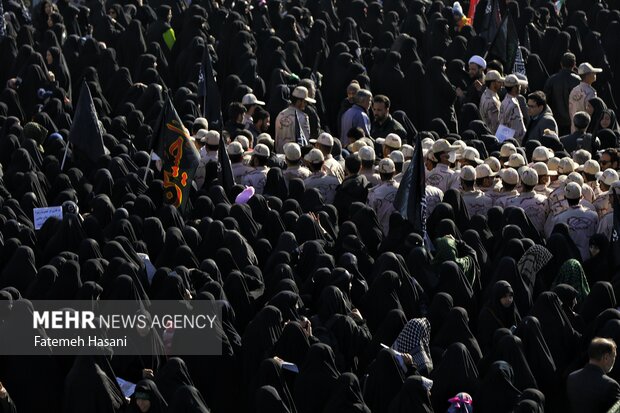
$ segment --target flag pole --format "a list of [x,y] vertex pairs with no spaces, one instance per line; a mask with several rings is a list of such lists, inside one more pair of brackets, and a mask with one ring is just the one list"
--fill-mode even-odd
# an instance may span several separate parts
[[64,168],[64,167],[67,155],[69,144],[69,142],[67,142],[64,153],[61,165],[61,172]]
[[149,159],[147,164],[146,167],[145,173],[143,179],[144,182],[146,182],[146,180],[150,166],[152,158],[153,152],[153,150],[151,150],[149,155]]

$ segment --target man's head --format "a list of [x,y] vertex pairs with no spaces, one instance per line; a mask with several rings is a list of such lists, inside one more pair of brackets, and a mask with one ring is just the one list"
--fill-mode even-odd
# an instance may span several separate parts
[[522,185],[522,192],[531,192],[534,188],[538,184],[539,180],[538,174],[534,168],[527,167],[523,167],[520,171],[520,177]]
[[358,174],[361,168],[361,161],[358,155],[354,154],[350,154],[345,160],[345,171],[348,176],[354,175]]
[[507,92],[513,96],[517,96],[520,92],[522,87],[526,86],[526,83],[513,74],[509,74],[511,75],[506,76],[504,80],[504,86]]
[[246,108],[242,103],[238,102],[231,102],[229,106],[228,111],[229,119],[235,122],[236,123],[242,123],[243,121],[243,117],[246,112]]
[[605,373],[609,373],[612,369],[615,363],[617,347],[613,339],[595,337],[590,343],[588,350],[588,355],[591,363],[600,367]]
[[244,150],[241,144],[242,143],[236,142],[238,141],[233,141],[228,145],[227,150],[230,160],[233,164],[242,162],[243,158]]
[[252,166],[257,167],[262,166],[266,166],[270,155],[270,151],[268,146],[264,144],[257,144],[254,149],[251,161]]
[[582,82],[586,83],[590,85],[594,83],[597,78],[597,73],[601,73],[603,69],[593,67],[590,63],[585,62],[580,64],[578,69],[578,73],[582,80]]
[[375,121],[379,123],[383,123],[387,118],[389,114],[390,100],[387,96],[383,95],[376,95],[373,99],[373,103],[372,108]]
[[307,79],[301,79],[299,82],[299,86],[301,86],[305,87],[308,91],[308,96],[313,99],[315,98],[316,94],[316,90],[315,83],[313,80],[309,79],[305,78]]
[[320,150],[315,148],[311,150],[305,155],[304,159],[312,172],[316,172],[320,171],[323,165],[324,161],[324,155]]
[[615,148],[608,148],[603,151],[600,157],[599,162],[601,169],[606,169],[611,168],[615,170],[618,170],[620,158],[619,151]]
[[400,150],[402,144],[402,140],[398,135],[394,133],[389,133],[386,137],[383,142],[382,146],[383,150],[383,157],[388,157],[391,152],[396,150]]
[[481,188],[489,188],[493,185],[494,177],[497,175],[492,170],[488,164],[483,164],[476,166],[475,170],[476,174],[476,185]]
[[582,111],[578,111],[580,112],[575,113],[573,117],[573,123],[577,131],[585,131],[588,127],[590,123],[591,119],[590,115],[586,112]]
[[267,132],[270,126],[270,114],[266,110],[259,106],[257,106],[254,111],[253,116],[253,123],[257,130],[261,133]]
[[283,149],[284,149],[285,158],[288,166],[293,166],[298,165],[301,158],[301,149],[299,145],[294,142],[290,142],[285,144]]
[[550,173],[553,173],[557,175],[557,171],[549,171],[547,164],[543,162],[535,162],[532,166],[532,167],[536,172],[538,176],[538,184],[541,185],[547,185],[549,182],[549,177]]
[[456,161],[456,150],[460,147],[450,145],[448,141],[444,139],[439,139],[433,143],[431,150],[432,153],[437,162],[447,165]]
[[323,154],[325,157],[331,153],[334,143],[334,139],[331,134],[326,132],[322,132],[318,137],[316,142],[316,146]]
[[562,68],[564,69],[573,70],[576,65],[576,58],[574,54],[570,52],[566,52],[562,57],[560,63]]
[[468,66],[468,73],[470,78],[474,80],[479,80],[483,78],[484,74],[484,70],[486,69],[487,65],[486,61],[481,56],[475,55],[469,59]]
[[266,105],[265,104],[265,102],[258,100],[254,94],[251,93],[245,94],[242,99],[242,103],[246,108],[247,111],[249,115],[253,114],[257,107]]
[[307,88],[303,86],[297,86],[293,91],[291,95],[293,104],[297,109],[301,110],[305,110],[308,102],[313,104],[317,102],[309,96],[309,92]]
[[354,103],[354,100],[357,93],[360,89],[360,85],[357,81],[353,81],[348,85],[347,90],[347,98],[350,102]]
[[374,165],[375,157],[375,153],[374,149],[370,146],[365,146],[359,149],[358,155],[361,161],[363,169],[372,170]]
[[497,70],[490,70],[484,77],[485,85],[491,90],[497,93],[501,88],[503,84],[504,79]]
[[546,95],[541,91],[535,91],[528,96],[527,103],[528,113],[530,117],[536,117],[540,115],[546,108]]
[[361,89],[357,91],[355,99],[355,103],[365,109],[366,111],[370,109],[371,104],[372,96],[371,92],[365,89]]
[[574,182],[570,182],[565,186],[564,193],[565,197],[569,205],[569,206],[573,206],[578,205],[582,197],[582,188],[578,183]]
[[387,181],[393,178],[395,171],[395,166],[393,161],[389,158],[385,158],[380,161],[378,167],[378,171],[382,181]]
[[505,168],[500,173],[500,177],[502,181],[503,190],[506,192],[512,191],[519,183],[519,174],[515,169],[511,168]]
[[613,184],[619,180],[619,174],[613,169],[609,168],[605,170],[601,174],[598,179],[600,187],[603,192],[607,191],[611,188]]
[[475,168],[469,165],[461,167],[460,177],[461,181],[461,187],[466,191],[471,191],[474,189],[474,185],[476,180],[476,172]]

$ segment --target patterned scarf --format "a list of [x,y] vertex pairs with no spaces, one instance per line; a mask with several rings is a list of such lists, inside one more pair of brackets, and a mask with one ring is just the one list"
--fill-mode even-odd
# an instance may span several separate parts
[[559,284],[566,284],[571,286],[578,291],[577,299],[578,304],[582,303],[585,298],[589,295],[590,291],[589,285],[583,269],[579,261],[572,259],[568,259],[560,268],[558,274],[554,280],[552,286],[552,288]]
[[548,249],[541,245],[536,244],[528,249],[520,259],[517,266],[519,273],[530,289],[531,291],[533,289],[537,273],[554,257]]
[[403,329],[392,346],[393,349],[401,353],[409,353],[412,357],[415,366],[420,373],[428,375],[432,371],[433,367],[432,361],[430,357],[430,351],[429,347],[430,339],[430,333],[431,325],[427,318],[417,318],[409,321]]

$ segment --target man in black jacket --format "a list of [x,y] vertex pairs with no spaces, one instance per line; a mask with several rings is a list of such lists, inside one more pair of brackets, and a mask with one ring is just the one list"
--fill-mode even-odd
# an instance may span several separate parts
[[544,92],[547,98],[547,103],[550,107],[553,113],[558,125],[560,135],[565,135],[571,132],[571,121],[568,106],[570,91],[580,83],[581,79],[573,71],[576,64],[576,59],[574,54],[568,52],[563,55],[561,61],[561,70],[550,77],[545,84],[544,88]]
[[620,398],[620,385],[614,380],[606,375],[611,371],[614,365],[616,356],[616,345],[614,340],[596,337],[592,340],[588,349],[589,363],[583,368],[570,374],[567,380],[567,390],[571,411],[575,413],[589,412],[594,413],[606,413]]
[[349,155],[345,161],[345,179],[337,188],[333,204],[337,209],[339,217],[340,223],[344,222],[349,219],[349,208],[352,203],[357,202],[366,203],[368,193],[369,183],[365,176],[359,174],[361,166],[361,161],[357,155]]
[[522,143],[523,146],[529,140],[536,140],[540,141],[546,129],[550,130],[557,134],[558,132],[558,127],[551,110],[547,103],[545,94],[541,91],[536,91],[527,96],[527,109],[530,119],[530,120],[527,126],[527,131]]
[[573,121],[575,128],[575,132],[560,138],[560,140],[563,145],[565,150],[570,154],[579,149],[584,149],[594,154],[600,148],[600,142],[597,138],[592,136],[592,134],[586,132],[587,129],[591,120],[590,116],[585,112],[578,112],[573,116]]
[[388,134],[393,133],[397,134],[402,139],[406,139],[406,132],[403,126],[391,116],[390,111],[391,101],[386,95],[378,95],[373,98],[373,103],[372,108],[374,117],[370,133],[374,139],[381,138],[385,138]]

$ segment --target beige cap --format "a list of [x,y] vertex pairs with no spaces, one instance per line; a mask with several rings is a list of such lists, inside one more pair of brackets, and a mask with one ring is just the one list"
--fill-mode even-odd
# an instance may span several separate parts
[[534,149],[534,150],[532,154],[532,161],[535,162],[547,162],[553,155],[553,154],[549,149],[544,146],[539,146]]
[[461,157],[463,153],[468,146],[467,145],[464,141],[460,140],[455,140],[452,144],[452,145],[457,147],[456,151],[457,153],[457,159],[461,159]]
[[290,142],[285,144],[283,148],[284,150],[285,158],[290,161],[294,162],[299,160],[301,157],[301,151],[300,147],[297,143],[293,142]]
[[449,144],[449,142],[445,139],[439,139],[433,143],[431,151],[435,154],[437,153],[444,152],[450,152],[455,151],[460,148],[458,147],[460,146],[454,146]]
[[497,173],[501,169],[501,165],[499,160],[496,158],[491,156],[484,161],[485,164],[489,165],[489,166],[493,172]]
[[210,131],[209,130],[201,140],[202,141],[209,145],[213,146],[218,145],[220,140],[220,133],[214,130]]
[[395,167],[394,163],[391,159],[387,158],[383,158],[379,163],[378,168],[379,173],[391,173],[395,172]]
[[362,147],[367,146],[367,144],[364,140],[360,139],[358,139],[347,146],[347,148],[351,153],[355,153],[359,151]]
[[537,185],[538,185],[538,174],[535,169],[528,167],[523,167],[520,172],[520,178],[523,184],[529,186],[533,187]]
[[193,126],[199,125],[202,126],[201,129],[207,129],[208,131],[208,121],[206,118],[202,117],[199,117],[195,119],[192,125]]
[[195,134],[195,140],[197,140],[203,142],[205,141],[203,140],[206,136],[208,132],[208,130],[206,129],[199,129]]
[[598,162],[594,160],[587,160],[583,166],[583,169],[584,173],[591,175],[596,175],[599,171],[600,173],[600,166]]
[[478,178],[480,178],[493,177],[497,175],[497,173],[492,171],[491,167],[487,164],[485,164],[487,163],[476,166],[475,170],[477,179]]
[[392,151],[389,155],[389,158],[395,163],[404,163],[404,157],[403,153],[399,150],[394,150],[396,151]]
[[405,144],[403,145],[402,145],[400,150],[401,150],[403,154],[406,159],[411,158],[413,157],[414,149],[411,145]]
[[549,162],[548,160],[547,165],[548,167],[550,172],[553,171],[557,173],[559,167],[560,159],[554,156],[554,157],[549,158]]
[[243,149],[247,151],[249,148],[249,140],[246,136],[240,135],[238,135],[235,139],[235,141],[239,142],[242,145]]
[[242,146],[239,142],[231,142],[227,147],[227,153],[230,155],[239,155],[244,153],[244,150]]
[[500,176],[503,182],[510,185],[517,185],[519,182],[519,175],[517,171],[515,169],[511,168],[505,168],[507,169],[503,169],[500,173]]
[[334,145],[334,139],[332,135],[328,133],[324,132],[322,133],[321,133],[317,139],[317,143],[330,147]]
[[258,144],[254,147],[253,154],[254,155],[255,155],[263,157],[269,157],[270,155],[270,151],[267,145],[263,144]]
[[401,139],[398,135],[394,133],[391,133],[387,135],[383,144],[388,147],[396,149],[400,149],[402,145],[402,143]]
[[311,103],[316,103],[316,100],[309,97],[309,92],[307,88],[303,86],[298,86],[292,91],[292,96],[299,99],[303,99],[308,102]]
[[599,181],[601,181],[607,185],[610,186],[616,182],[618,182],[620,178],[619,179],[619,174],[613,169],[609,168],[604,171],[603,172],[599,179]]
[[324,162],[324,156],[322,152],[320,150],[316,149],[312,149],[305,155],[304,159],[311,164],[320,163]]
[[572,172],[577,168],[571,158],[565,157],[560,160],[557,170],[559,174],[567,175],[568,174]]
[[517,153],[510,155],[508,162],[505,164],[509,166],[517,169],[525,165],[526,163],[522,155],[518,153]]
[[513,143],[508,143],[504,144],[503,144],[500,150],[500,157],[506,158],[510,157],[510,155],[518,153],[517,152],[517,150]]
[[272,147],[276,144],[270,134],[266,133],[260,133],[256,138],[256,142],[258,143],[262,143],[266,142],[270,144]]
[[486,74],[484,78],[485,82],[488,81],[500,81],[500,82],[504,81],[504,79],[497,70],[489,70]]
[[471,147],[467,147],[463,152],[462,155],[462,159],[475,162],[478,166],[484,162],[479,158],[479,153],[476,148]]
[[601,73],[603,70],[601,68],[597,68],[593,67],[590,63],[587,62],[581,63],[578,68],[578,73],[579,75],[583,75],[591,73]]
[[582,175],[577,172],[571,172],[567,177],[566,182],[574,182],[580,185],[581,187],[584,183],[584,180],[582,176]]
[[241,103],[244,105],[265,105],[265,102],[258,100],[254,94],[250,93],[249,93],[245,95],[244,95]]
[[375,153],[374,149],[370,146],[365,146],[361,148],[360,149],[358,153],[359,156],[362,161],[374,161],[375,159]]
[[543,162],[536,162],[531,166],[537,173],[539,177],[549,175],[549,171],[547,165]]
[[435,142],[433,139],[429,138],[423,138],[421,142],[422,148],[425,150],[431,150]]
[[566,199],[577,199],[581,198],[582,194],[582,189],[580,185],[574,182],[570,182],[565,186],[564,190],[564,194]]
[[504,86],[507,87],[513,87],[519,85],[526,86],[527,82],[518,78],[515,74],[511,74],[507,76],[506,76],[504,80]]
[[476,168],[475,170],[473,166],[468,165],[461,168],[460,176],[462,180],[469,181],[475,181],[477,176],[476,173]]

